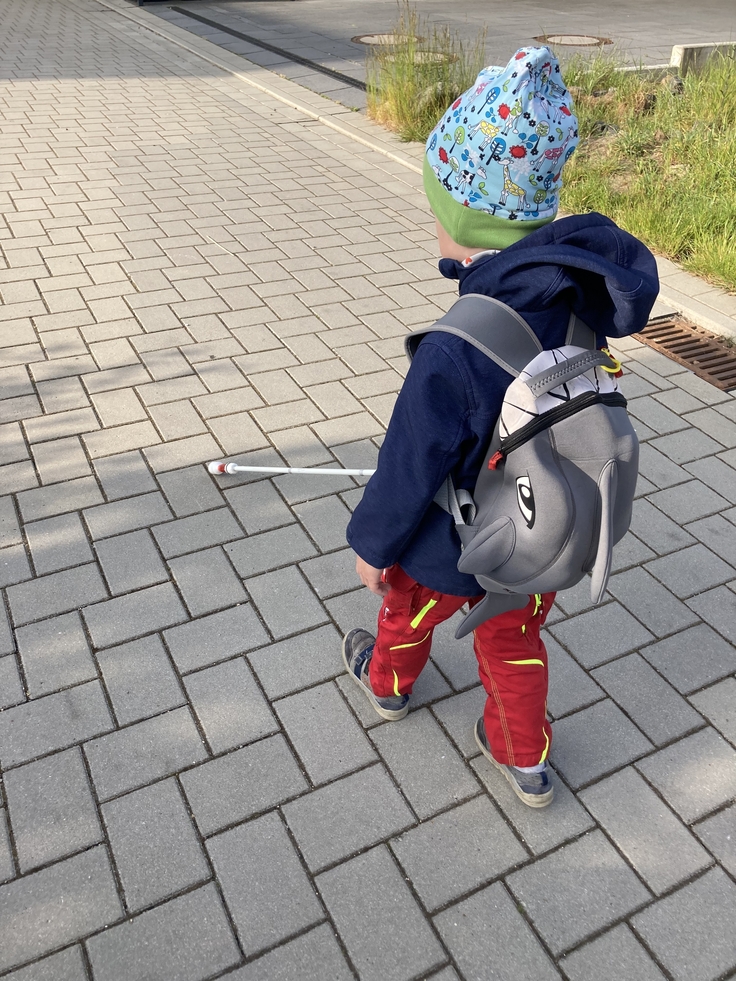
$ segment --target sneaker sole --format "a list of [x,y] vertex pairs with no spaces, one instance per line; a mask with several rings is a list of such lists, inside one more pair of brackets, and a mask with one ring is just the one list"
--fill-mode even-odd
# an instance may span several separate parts
[[554,795],[554,786],[551,786],[549,791],[542,795],[527,794],[518,787],[512,777],[504,766],[496,761],[483,744],[478,736],[477,727],[474,727],[474,735],[476,743],[484,756],[499,770],[506,779],[514,792],[524,803],[533,808],[542,808],[547,806],[552,802]]
[[348,675],[365,695],[378,715],[388,721],[398,721],[404,718],[408,714],[409,708],[408,703],[402,710],[392,710],[386,709],[378,704],[373,694],[352,671],[349,664],[346,647],[347,634],[342,643],[342,658],[346,668]]

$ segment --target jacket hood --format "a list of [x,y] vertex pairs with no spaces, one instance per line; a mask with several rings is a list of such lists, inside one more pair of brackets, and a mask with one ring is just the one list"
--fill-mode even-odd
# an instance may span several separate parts
[[482,256],[467,266],[453,259],[440,259],[440,272],[448,278],[459,279],[459,294],[482,293],[507,303],[524,316],[543,313],[562,303],[600,335],[621,337],[641,330],[646,324],[659,290],[656,262],[648,248],[635,237],[619,228],[612,220],[598,213],[566,217],[541,228],[495,255]]

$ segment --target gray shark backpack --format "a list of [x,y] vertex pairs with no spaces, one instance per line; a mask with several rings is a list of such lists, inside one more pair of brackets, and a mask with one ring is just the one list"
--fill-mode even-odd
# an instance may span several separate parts
[[473,492],[455,488],[450,476],[434,500],[454,517],[462,548],[458,570],[474,576],[487,594],[464,619],[455,636],[462,637],[494,615],[525,606],[531,594],[569,589],[591,572],[591,597],[594,604],[602,599],[611,569],[612,546],[628,531],[638,471],[638,440],[616,382],[619,365],[607,353],[597,350],[594,332],[571,314],[565,345],[546,352],[525,320],[507,305],[483,295],[467,294],[433,325],[408,335],[405,348],[411,359],[422,336],[431,331],[446,331],[467,340],[515,378],[505,393],[504,403]]

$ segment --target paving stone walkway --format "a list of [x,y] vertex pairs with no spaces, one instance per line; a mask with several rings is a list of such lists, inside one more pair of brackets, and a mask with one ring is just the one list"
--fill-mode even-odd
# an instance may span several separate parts
[[372,466],[404,370],[403,335],[447,309],[453,289],[437,275],[430,219],[416,171],[244,82],[176,39],[144,28],[149,14],[91,0],[5,0],[3,7],[0,343],[0,976],[18,981],[338,981],[485,980],[717,981],[736,971],[736,400],[631,339],[618,345],[627,370],[624,384],[643,444],[638,502],[604,605],[591,610],[585,587],[561,594],[548,627],[558,796],[546,812],[525,809],[476,750],[470,731],[483,703],[471,650],[442,629],[406,721],[383,725],[341,673],[340,633],[374,621],[378,601],[357,585],[343,530],[362,489],[352,478],[212,479],[202,463],[225,456],[256,464]]

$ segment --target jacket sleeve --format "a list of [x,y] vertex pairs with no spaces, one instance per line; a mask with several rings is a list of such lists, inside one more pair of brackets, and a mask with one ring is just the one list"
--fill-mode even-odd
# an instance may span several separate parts
[[377,470],[368,483],[348,526],[346,539],[357,554],[375,568],[387,568],[396,562],[415,532],[443,481],[460,459],[462,445],[467,433],[472,388],[465,384],[463,371],[447,352],[426,337],[419,345],[399,395],[379,454]]

